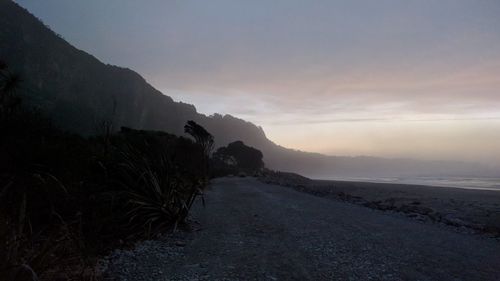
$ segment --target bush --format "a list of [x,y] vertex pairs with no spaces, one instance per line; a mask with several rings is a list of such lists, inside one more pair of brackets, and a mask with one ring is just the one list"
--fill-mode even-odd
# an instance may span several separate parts
[[0,239],[0,280],[15,280],[17,274],[37,273],[40,279],[51,280],[64,271],[68,278],[91,279],[96,274],[93,270],[98,256],[113,248],[121,246],[118,241],[129,242],[154,235],[184,222],[193,203],[206,183],[203,173],[203,161],[199,152],[201,148],[191,140],[159,132],[139,131],[125,128],[119,133],[112,135],[109,143],[105,145],[100,137],[86,138],[64,132],[52,127],[49,121],[30,111],[21,111],[0,124],[4,130],[0,142]]
[[207,183],[207,156],[213,144],[213,137],[200,126],[194,123],[188,123],[197,142],[162,132],[135,130],[123,127],[120,133],[111,133],[112,123],[105,123],[104,135],[88,138],[65,132],[53,127],[50,121],[35,111],[20,107],[21,101],[15,94],[15,88],[20,81],[19,77],[10,73],[7,66],[0,61],[0,180],[0,280],[17,280],[24,278],[47,280],[64,279],[95,280],[97,276],[95,264],[98,256],[113,248],[120,246],[119,241],[132,242],[137,239],[152,236],[184,222],[192,205]]
[[[142,231],[148,237],[157,233],[172,225],[176,226],[184,222],[193,203],[197,196],[202,194],[202,189],[204,185],[203,163],[201,158],[196,159],[190,154],[201,155],[195,152],[200,148],[189,140],[158,132],[148,134],[148,132],[128,129],[122,129],[126,134],[128,138],[140,135],[156,138],[156,143],[150,140],[145,143],[135,142],[135,146],[130,144],[122,153],[123,160],[120,165],[121,174],[120,181],[125,187],[125,192],[130,210],[128,214],[130,225],[137,231]],[[183,167],[183,163],[190,168]]]
[[257,149],[246,145],[241,141],[236,141],[234,142],[227,145],[229,146],[219,148],[213,155],[211,160],[212,164],[212,176],[223,176],[231,174],[248,175],[246,174],[252,175],[261,172],[264,168],[263,156],[262,152]]

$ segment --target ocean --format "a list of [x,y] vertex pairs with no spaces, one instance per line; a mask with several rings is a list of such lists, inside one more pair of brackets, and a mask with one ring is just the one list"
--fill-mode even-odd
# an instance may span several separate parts
[[321,178],[327,180],[352,181],[383,183],[409,184],[420,185],[450,187],[469,189],[494,190],[500,191],[500,178],[495,177],[487,178],[465,177],[331,177],[329,178]]

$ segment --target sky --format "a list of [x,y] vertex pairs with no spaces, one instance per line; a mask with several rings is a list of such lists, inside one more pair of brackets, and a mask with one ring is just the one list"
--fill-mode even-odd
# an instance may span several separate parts
[[145,1],[123,0],[95,0],[77,1],[55,0],[16,0],[71,43],[106,63],[128,67],[138,72],[155,87],[176,100],[194,104],[200,113],[226,113],[245,119],[263,127],[268,137],[276,143],[291,148],[334,155],[362,155],[472,161],[500,166],[500,1],[496,0],[301,0],[211,0],[153,0]]

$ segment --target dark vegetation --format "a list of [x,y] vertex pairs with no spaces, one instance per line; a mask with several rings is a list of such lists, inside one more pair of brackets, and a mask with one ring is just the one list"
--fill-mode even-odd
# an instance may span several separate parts
[[241,141],[236,141],[229,144],[225,147],[221,147],[213,154],[211,162],[212,170],[212,174],[216,176],[237,175],[258,175],[264,168],[263,156],[262,152],[252,147],[246,145]]
[[111,123],[103,122],[99,129],[101,135],[87,138],[57,129],[49,120],[35,110],[23,107],[16,91],[22,84],[21,79],[10,72],[6,64],[1,62],[0,99],[0,201],[0,280],[36,280],[35,275],[44,280],[66,279],[91,280],[96,279],[96,259],[112,248],[129,244],[138,239],[153,237],[164,231],[183,224],[193,203],[208,183],[208,160],[213,144],[213,137],[199,125],[191,121],[186,126],[186,131],[195,140],[155,131],[144,131],[122,128],[120,132],[113,133]]
[[261,152],[240,142],[235,142],[218,150],[211,159],[215,138],[200,125],[193,121],[187,121],[184,130],[191,138],[179,137],[165,132],[139,130],[123,127],[115,133],[112,120],[103,120],[95,124],[96,136],[85,137],[59,129],[43,114],[23,104],[16,91],[24,85],[21,78],[11,72],[6,63],[0,62],[0,163],[0,280],[48,280],[61,279],[94,280],[99,278],[96,263],[98,258],[113,248],[130,245],[139,239],[155,237],[168,229],[174,229],[186,222],[190,208],[213,176],[244,172],[253,173],[261,170],[264,165]]

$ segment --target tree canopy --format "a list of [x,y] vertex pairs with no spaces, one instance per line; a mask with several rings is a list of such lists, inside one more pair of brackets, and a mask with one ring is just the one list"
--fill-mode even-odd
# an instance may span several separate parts
[[184,131],[188,134],[193,137],[196,143],[200,145],[203,149],[205,155],[208,157],[213,149],[214,141],[214,139],[212,135],[204,128],[202,126],[191,120],[187,121],[186,125],[184,127]]
[[213,155],[214,162],[216,162],[220,166],[224,166],[236,168],[238,171],[242,171],[251,173],[259,171],[264,167],[263,156],[262,152],[255,148],[246,145],[241,141],[236,141],[228,144],[228,146],[219,148]]

